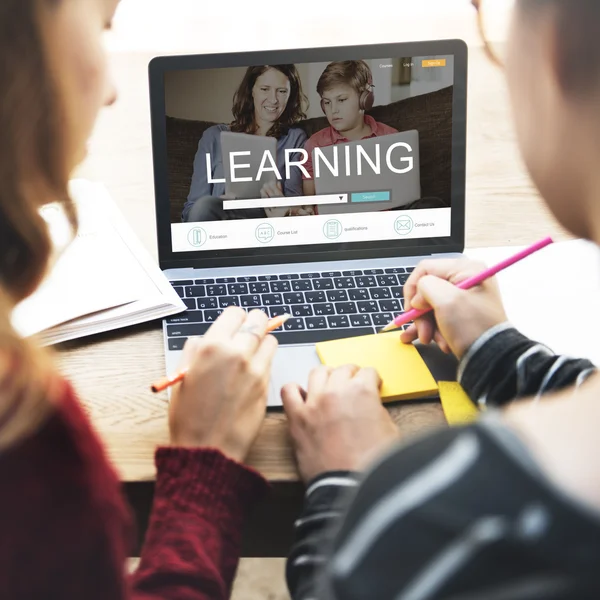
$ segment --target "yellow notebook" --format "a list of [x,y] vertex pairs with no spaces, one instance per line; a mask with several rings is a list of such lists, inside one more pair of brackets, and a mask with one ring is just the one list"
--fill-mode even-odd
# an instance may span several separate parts
[[380,334],[318,343],[316,347],[319,358],[324,365],[335,367],[347,364],[353,364],[363,367],[372,367],[376,369],[383,381],[381,393],[383,401],[417,399],[436,395],[438,388],[435,380],[415,347],[411,344],[402,344],[398,334]]
[[479,414],[479,410],[466,393],[462,387],[458,382],[447,382],[439,381],[439,393],[442,406],[447,421],[449,425],[460,425],[468,423],[478,418]]

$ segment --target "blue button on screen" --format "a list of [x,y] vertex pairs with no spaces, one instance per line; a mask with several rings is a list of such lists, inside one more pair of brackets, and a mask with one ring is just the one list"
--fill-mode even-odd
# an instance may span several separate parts
[[390,201],[390,191],[378,191],[376,192],[359,192],[351,194],[351,202],[355,203],[368,202],[385,202]]

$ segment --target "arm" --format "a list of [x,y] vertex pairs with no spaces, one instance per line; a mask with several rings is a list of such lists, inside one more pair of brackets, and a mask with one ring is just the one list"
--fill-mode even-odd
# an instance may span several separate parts
[[530,340],[515,330],[509,323],[502,304],[497,283],[493,278],[484,282],[474,290],[462,290],[453,285],[481,271],[486,265],[465,259],[455,260],[425,260],[418,265],[404,286],[405,306],[420,309],[434,308],[434,312],[419,319],[401,335],[402,342],[409,343],[418,337],[423,344],[435,340],[443,351],[452,351],[460,360],[458,378],[470,397],[481,405],[503,405],[514,399],[530,396],[538,398],[545,393],[573,385],[578,386],[594,372],[595,368],[589,361],[557,356],[547,348]]
[[200,198],[212,195],[212,185],[208,183],[208,178],[206,158],[206,154],[210,154],[214,175],[214,170],[216,150],[216,140],[219,139],[212,134],[213,128],[209,128],[202,136],[198,144],[198,148],[194,159],[192,180],[189,193],[182,214],[182,221],[187,223],[188,215],[195,202]]
[[294,542],[286,564],[286,578],[291,595],[294,599],[309,597],[313,581],[321,566],[316,558],[322,549],[323,541],[327,539],[327,534],[336,528],[342,519],[346,498],[358,487],[358,474],[350,471],[330,471],[315,477],[308,485],[305,493],[303,511],[294,526]]
[[[463,358],[459,366],[458,377],[465,389],[472,398],[485,398],[488,406],[505,404],[513,399],[557,390],[573,385],[577,387],[597,370],[589,361],[556,356],[545,347],[530,340],[505,323],[491,329],[478,339]],[[313,577],[318,565],[305,557],[315,556],[327,537],[327,532],[335,529],[342,520],[343,513],[340,506],[353,491],[358,482],[357,474],[349,472],[330,472],[319,476],[308,485],[302,514],[295,526],[295,542],[288,561],[287,574],[290,589],[295,591],[294,598],[301,598],[308,594],[306,587]]]
[[556,355],[543,345],[532,341],[505,322],[488,330],[475,341],[460,361],[458,379],[470,397],[481,405],[495,406],[504,405],[513,400],[529,396],[537,398],[545,393],[562,389],[574,385],[578,388],[597,368],[588,360]]
[[[119,483],[91,426],[70,385],[63,382],[56,398],[51,400],[53,409],[41,426],[0,453],[0,480],[6,483],[0,498],[1,513],[0,520],[0,586],[2,598],[20,599],[53,597],[63,600],[125,600],[127,593],[123,571],[132,533],[131,520],[121,496]],[[9,420],[3,420],[0,432],[20,427],[13,418],[19,419],[18,408]],[[27,401],[20,397],[19,402],[27,408]]]
[[[403,452],[395,451],[366,477],[360,486],[345,495],[341,487],[314,489],[312,496],[307,492],[305,512],[312,510],[317,513],[320,509],[317,495],[321,495],[321,504],[325,503],[325,494],[337,497],[339,515],[318,530],[296,525],[297,539],[287,562],[286,577],[292,600],[377,599],[394,598],[401,588],[396,588],[396,594],[390,594],[389,582],[409,566],[414,567],[414,560],[424,561],[425,556],[416,557],[415,549],[419,544],[419,537],[426,538],[426,521],[420,523],[420,517],[413,513],[403,525],[402,531],[395,529],[392,537],[384,531],[391,528],[392,523],[388,520],[383,528],[370,525],[365,532],[365,525],[373,514],[379,499],[385,498],[402,482],[407,482],[429,462],[434,460],[448,444],[448,435],[445,431],[441,436],[407,447]],[[441,546],[452,530],[451,526],[446,532],[439,522],[441,536],[436,541]],[[358,529],[367,534],[355,543]],[[351,564],[342,569],[335,566],[343,562]],[[326,482],[330,474],[326,473],[319,478]],[[397,500],[398,518],[403,513]],[[369,554],[360,560],[361,549]],[[405,572],[402,578],[405,582],[409,575]],[[355,551],[348,553],[347,544]]]
[[302,183],[303,187],[303,194],[307,196],[315,195],[316,191],[314,181],[311,179],[303,179]]
[[181,368],[188,368],[184,381],[173,388],[169,405],[169,428],[172,447],[159,449],[156,455],[157,477],[153,512],[139,569],[133,578],[134,600],[224,600],[229,597],[239,557],[241,536],[247,511],[267,487],[262,477],[242,465],[264,421],[272,360],[277,348],[277,339],[266,334],[269,319],[259,310],[248,313],[237,307],[228,307],[203,338],[190,338],[184,347]]
[[381,381],[375,370],[346,365],[332,371],[323,366],[313,370],[309,376],[307,392],[293,384],[287,384],[282,391],[282,397],[289,424],[299,470],[304,481],[309,481],[303,513],[295,525],[296,540],[287,566],[288,583],[294,599],[313,598],[313,580],[322,567],[324,558],[331,549],[331,532],[337,528],[342,518],[342,510],[347,498],[354,495],[358,485],[358,474],[374,458],[394,444],[398,438],[397,428],[382,404],[378,390]]
[[[570,555],[574,557],[591,543],[597,547],[596,526],[587,514],[567,505],[544,480],[525,448],[510,432],[492,424],[446,430],[389,453],[367,476],[352,496],[342,521],[313,539],[311,552],[303,561],[317,566],[311,570],[288,561],[288,582],[293,600],[354,600],[408,598],[507,598],[515,596],[522,585],[532,587],[528,598],[547,598],[560,580],[566,585],[562,598],[580,597],[574,588],[593,576],[593,571],[577,558],[565,561],[561,541],[566,534],[573,545]],[[552,526],[526,530],[525,523],[550,517]],[[552,577],[545,576],[547,564],[552,564]],[[500,442],[501,430],[510,437]]]
[[156,453],[157,479],[153,510],[138,570],[132,577],[132,600],[224,600],[229,598],[240,554],[241,538],[246,514],[266,488],[266,483],[260,475],[225,457],[220,451],[205,449],[161,448]]

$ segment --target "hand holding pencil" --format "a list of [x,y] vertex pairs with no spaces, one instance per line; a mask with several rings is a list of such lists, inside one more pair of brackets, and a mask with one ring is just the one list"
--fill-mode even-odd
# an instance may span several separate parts
[[418,339],[425,344],[435,341],[444,352],[451,352],[460,359],[468,349],[486,330],[507,320],[497,283],[492,275],[552,243],[551,238],[546,238],[492,268],[487,269],[482,263],[464,258],[455,260],[444,259],[434,260],[425,260],[416,267],[404,286],[405,306],[415,309],[434,312],[419,317],[401,336],[403,342],[410,343]]
[[210,447],[218,449],[233,460],[243,461],[256,437],[265,416],[272,361],[278,345],[276,339],[268,332],[282,325],[285,317],[270,321],[262,311],[256,310],[249,313],[240,308],[230,307],[224,311],[202,338],[190,338],[184,348],[180,374],[173,378],[183,383],[173,388],[169,408],[169,426],[172,445],[187,447]]
[[471,345],[486,331],[492,327],[507,320],[496,279],[488,279],[475,290],[462,290],[454,284],[476,274],[485,266],[479,262],[466,259],[425,261],[414,270],[404,287],[405,305],[421,310],[432,307],[432,312],[419,318],[405,331],[401,333],[401,340],[407,344],[417,339],[425,345],[434,340],[445,353],[452,352],[459,360]]
[[[183,381],[188,369],[186,366],[172,375],[162,378],[151,385],[151,390],[155,393],[163,391],[169,387]],[[274,331],[280,327],[291,317],[288,313],[280,316],[270,319],[267,325],[267,333]]]

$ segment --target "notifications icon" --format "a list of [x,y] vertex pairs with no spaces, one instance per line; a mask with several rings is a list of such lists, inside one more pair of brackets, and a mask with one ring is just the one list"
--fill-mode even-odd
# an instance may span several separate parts
[[403,215],[396,219],[394,227],[396,232],[400,235],[407,235],[412,231],[413,227],[413,222],[411,218],[407,215]]

